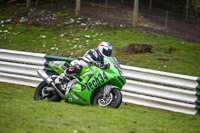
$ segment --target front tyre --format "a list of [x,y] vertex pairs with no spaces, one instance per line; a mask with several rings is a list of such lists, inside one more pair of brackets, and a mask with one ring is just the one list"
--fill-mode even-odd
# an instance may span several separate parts
[[122,94],[120,90],[115,88],[113,89],[112,89],[110,93],[106,98],[101,95],[103,95],[102,92],[100,92],[94,97],[93,104],[94,105],[107,106],[113,108],[119,108],[120,105],[122,101]]
[[44,100],[46,97],[48,100],[49,101],[60,102],[62,100],[59,95],[55,92],[51,91],[52,92],[49,92],[45,90],[48,85],[45,81],[42,81],[38,86],[35,91],[34,96],[34,100]]

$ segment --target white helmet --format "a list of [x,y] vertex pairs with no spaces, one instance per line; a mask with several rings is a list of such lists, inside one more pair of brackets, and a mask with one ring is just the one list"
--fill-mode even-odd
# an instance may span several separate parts
[[112,47],[108,42],[104,41],[102,42],[98,45],[97,50],[98,54],[103,58],[104,56],[109,57],[111,56],[112,51]]

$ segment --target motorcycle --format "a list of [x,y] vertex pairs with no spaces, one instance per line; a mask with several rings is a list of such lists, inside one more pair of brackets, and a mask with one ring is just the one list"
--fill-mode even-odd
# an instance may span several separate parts
[[[70,79],[67,77],[64,78],[59,86],[54,83],[58,75],[48,76],[44,70],[38,70],[37,72],[40,77],[44,79],[37,87],[34,94],[34,100],[42,100],[47,99],[50,101],[55,101],[60,102],[62,99],[69,103],[74,103],[86,105],[94,105],[107,106],[113,108],[118,108],[122,101],[122,96],[121,89],[125,84],[126,80],[121,69],[120,65],[115,57],[104,58],[105,63],[109,63],[111,65],[106,69],[102,69],[95,66],[91,64],[82,68],[81,73]],[[65,61],[51,61],[47,64],[59,75],[65,71],[70,65]]]

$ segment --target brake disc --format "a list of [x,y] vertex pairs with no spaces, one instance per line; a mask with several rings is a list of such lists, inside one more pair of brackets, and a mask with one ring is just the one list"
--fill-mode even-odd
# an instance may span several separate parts
[[101,106],[107,106],[112,102],[113,98],[113,94],[111,92],[108,97],[107,95],[106,98],[102,98],[98,99],[98,104]]

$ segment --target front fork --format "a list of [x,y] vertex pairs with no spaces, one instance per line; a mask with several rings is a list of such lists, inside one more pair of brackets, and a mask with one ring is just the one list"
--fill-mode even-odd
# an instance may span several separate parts
[[111,90],[112,90],[112,86],[110,84],[106,84],[104,87],[103,92],[104,95],[108,96],[109,95]]
[[100,97],[105,100],[110,94],[111,90],[112,90],[112,86],[110,84],[106,84],[103,89],[102,91],[102,95]]
[[110,93],[113,88],[118,88],[116,89],[122,90],[116,86],[108,84],[106,84],[103,89],[102,91],[102,95],[103,97],[101,98],[106,99],[106,97],[110,95]]

